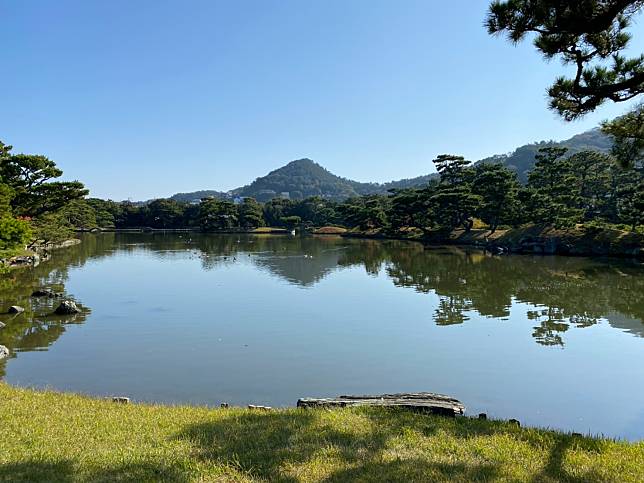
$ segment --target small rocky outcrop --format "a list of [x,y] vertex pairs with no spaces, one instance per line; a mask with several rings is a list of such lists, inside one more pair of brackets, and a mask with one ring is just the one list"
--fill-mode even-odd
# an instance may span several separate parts
[[0,360],[1,360],[8,357],[10,353],[9,349],[6,347],[2,345],[0,345]]
[[24,312],[26,310],[22,307],[18,306],[14,305],[14,306],[9,307],[8,312],[10,314],[19,314]]
[[54,313],[57,315],[72,315],[80,313],[80,309],[77,307],[76,303],[70,300],[63,300],[60,305],[56,308]]

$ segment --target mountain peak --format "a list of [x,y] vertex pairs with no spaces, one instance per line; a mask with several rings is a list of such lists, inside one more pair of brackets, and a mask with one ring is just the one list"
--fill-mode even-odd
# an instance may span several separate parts
[[[400,189],[426,186],[428,182],[439,177],[436,173],[385,183],[362,183],[337,176],[309,158],[300,158],[292,161],[245,186],[226,193],[210,191],[177,194],[172,197],[178,201],[197,201],[204,196],[214,196],[229,199],[233,197],[252,197],[263,203],[275,197],[287,197],[293,199],[302,199],[313,196],[317,196],[339,201],[356,196],[370,194],[387,194],[389,189]],[[504,165],[517,173],[520,181],[526,182],[529,171],[533,168],[538,150],[545,146],[556,145],[568,148],[570,154],[585,150],[609,152],[613,141],[596,128],[560,142],[546,141],[524,145],[518,148],[512,153],[492,156],[476,162],[481,163],[492,162]]]
[[308,166],[315,165],[319,166],[319,164],[314,162],[314,161],[309,158],[303,158],[295,160],[294,160],[288,163],[285,167],[290,166]]

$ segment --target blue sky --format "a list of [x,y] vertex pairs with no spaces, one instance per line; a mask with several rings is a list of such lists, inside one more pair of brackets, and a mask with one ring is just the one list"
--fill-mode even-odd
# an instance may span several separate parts
[[[372,0],[191,0],[187,1],[127,0],[0,0],[3,73],[0,77],[0,138],[20,152],[46,154],[64,169],[66,178],[84,181],[96,197],[144,199],[199,189],[233,189],[294,159],[310,157],[338,175],[362,181],[386,181],[433,172],[431,161],[439,153],[458,153],[472,160],[511,150],[530,141],[568,138],[626,110],[627,105],[607,105],[576,123],[566,123],[546,109],[545,89],[564,68],[557,62],[545,63],[529,42],[514,47],[503,39],[489,37],[482,26],[488,1]],[[634,26],[633,50],[644,51],[642,22]]]

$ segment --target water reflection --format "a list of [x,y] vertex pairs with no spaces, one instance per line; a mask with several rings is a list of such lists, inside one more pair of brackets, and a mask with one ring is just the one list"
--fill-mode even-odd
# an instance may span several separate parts
[[[4,312],[11,305],[21,305],[27,310],[18,316],[0,315],[0,320],[7,326],[0,330],[0,343],[15,352],[46,349],[64,333],[66,325],[83,323],[91,312],[87,306],[77,316],[64,318],[50,315],[57,300],[30,296],[35,289],[47,286],[63,294],[70,269],[80,267],[95,259],[144,250],[161,260],[198,259],[204,271],[240,264],[249,264],[286,282],[304,288],[310,288],[336,270],[361,267],[370,275],[385,274],[394,285],[436,295],[439,299],[435,309],[427,314],[434,324],[441,326],[467,323],[474,314],[507,321],[512,307],[518,303],[528,304],[527,318],[531,321],[532,337],[540,345],[564,347],[567,333],[571,328],[586,328],[605,320],[613,327],[644,338],[644,272],[640,264],[626,261],[558,257],[494,256],[477,251],[454,248],[427,248],[415,243],[334,238],[179,234],[108,234],[84,236],[82,245],[55,252],[53,259],[31,270],[16,270],[0,278],[0,310]],[[0,377],[5,367],[0,362]],[[73,299],[75,294],[65,294]]]
[[[68,249],[57,251],[52,260],[46,261],[32,269],[16,269],[0,276],[0,322],[5,325],[0,330],[0,344],[10,348],[12,358],[19,352],[45,350],[61,337],[67,325],[83,323],[91,313],[90,308],[85,306],[71,294],[66,293],[65,286],[71,268],[84,265],[90,257],[104,256],[108,253],[104,247],[114,246],[114,234],[103,237],[87,237],[84,244]],[[63,298],[75,301],[81,312],[77,314],[64,316],[54,314],[54,310]],[[43,288],[51,289],[54,293],[61,294],[62,298],[32,297],[34,291]],[[17,314],[8,314],[7,310],[12,304],[25,308],[24,312]],[[6,360],[1,360],[0,365],[0,377],[4,376]]]

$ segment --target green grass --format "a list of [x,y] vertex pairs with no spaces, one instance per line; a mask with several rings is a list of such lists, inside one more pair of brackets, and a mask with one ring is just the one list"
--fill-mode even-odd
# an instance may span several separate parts
[[452,419],[374,408],[335,410],[305,410],[291,409],[265,412],[242,409],[215,409],[132,404],[124,405],[75,395],[19,389],[0,383],[0,481],[286,481],[448,481],[615,482],[644,481],[644,443],[632,444],[572,436],[549,431],[519,428],[507,423],[462,418]]
[[266,227],[260,227],[252,230],[252,233],[259,234],[287,234],[291,231],[284,228]]

